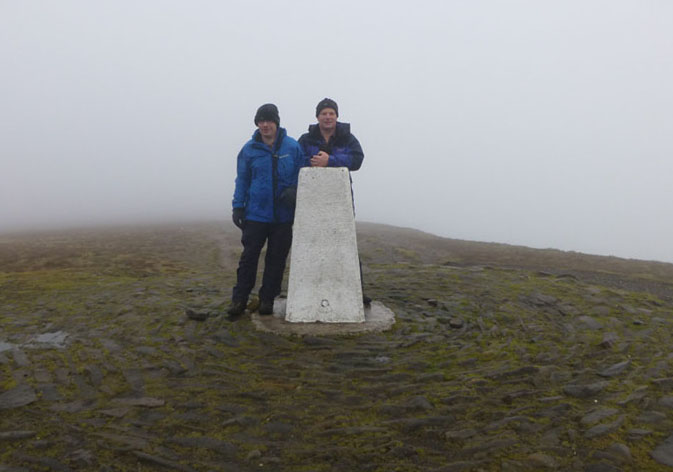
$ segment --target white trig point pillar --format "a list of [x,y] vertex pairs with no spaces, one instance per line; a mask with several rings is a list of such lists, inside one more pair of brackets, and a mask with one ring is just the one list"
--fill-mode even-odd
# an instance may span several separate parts
[[291,255],[287,305],[285,321],[292,322],[360,323],[365,321],[353,206],[349,172],[347,168],[329,168],[307,167],[300,170]]

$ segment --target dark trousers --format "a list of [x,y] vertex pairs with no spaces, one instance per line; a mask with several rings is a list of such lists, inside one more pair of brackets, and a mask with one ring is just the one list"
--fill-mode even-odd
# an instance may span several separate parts
[[242,234],[243,252],[240,259],[237,271],[237,283],[233,290],[232,300],[247,302],[249,295],[255,284],[259,258],[260,254],[266,242],[267,248],[262,283],[259,293],[260,300],[270,301],[279,295],[287,258],[292,243],[292,223],[265,223],[247,220],[245,223]]

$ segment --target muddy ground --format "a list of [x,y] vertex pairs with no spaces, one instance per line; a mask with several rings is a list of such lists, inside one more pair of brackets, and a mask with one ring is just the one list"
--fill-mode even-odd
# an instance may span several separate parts
[[[222,314],[232,286],[240,247],[238,230],[227,223],[132,227],[0,236],[0,471],[141,471],[164,470],[203,471],[661,471],[673,469],[673,265],[442,239],[411,230],[364,223],[358,229],[366,292],[396,313],[394,328],[382,333],[334,337],[273,335],[256,330],[248,314],[233,324]],[[209,314],[205,321],[192,321],[184,313],[191,306]]]

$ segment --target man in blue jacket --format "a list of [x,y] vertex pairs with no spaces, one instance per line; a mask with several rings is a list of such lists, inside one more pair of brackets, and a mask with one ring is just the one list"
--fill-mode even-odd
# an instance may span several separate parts
[[[351,171],[357,171],[361,167],[364,156],[360,143],[350,131],[350,123],[338,122],[338,104],[330,98],[325,98],[318,103],[316,110],[316,117],[319,123],[310,125],[307,133],[303,134],[298,140],[305,154],[310,160],[310,165],[314,167],[346,167]],[[363,286],[363,302],[365,306],[369,306],[371,302],[370,298],[364,294]]]
[[264,104],[257,110],[254,120],[257,129],[250,140],[244,145],[237,158],[237,172],[233,202],[233,223],[242,230],[243,249],[237,271],[237,283],[233,290],[231,307],[227,310],[231,320],[244,314],[250,293],[255,285],[259,257],[265,242],[267,246],[262,284],[259,293],[259,315],[272,315],[274,299],[280,292],[286,261],[291,245],[297,182],[299,169],[307,163],[301,147],[296,141],[287,135],[285,129],[279,127],[279,113],[275,104]]

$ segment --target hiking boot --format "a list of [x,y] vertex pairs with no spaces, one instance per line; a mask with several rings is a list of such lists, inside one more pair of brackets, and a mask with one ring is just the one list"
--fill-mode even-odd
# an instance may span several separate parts
[[371,305],[372,299],[366,295],[363,294],[363,304],[365,308],[369,308]]
[[230,319],[234,319],[240,317],[245,311],[247,303],[244,301],[233,301],[227,311]]
[[262,300],[260,301],[259,310],[259,314],[262,315],[272,315],[273,313],[274,300]]

